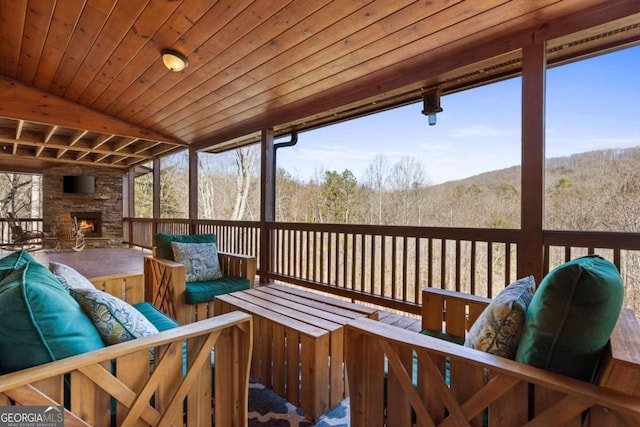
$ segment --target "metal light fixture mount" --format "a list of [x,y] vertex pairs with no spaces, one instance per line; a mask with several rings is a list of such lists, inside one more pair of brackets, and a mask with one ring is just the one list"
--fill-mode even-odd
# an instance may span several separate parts
[[188,61],[186,57],[180,53],[176,51],[169,49],[162,49],[161,52],[161,56],[164,64],[169,70],[177,72],[181,71],[188,66]]
[[436,113],[442,112],[443,110],[440,105],[440,98],[442,90],[440,88],[436,88],[428,91],[423,94],[423,107],[422,114],[427,115],[429,119],[429,125],[432,126],[436,124]]

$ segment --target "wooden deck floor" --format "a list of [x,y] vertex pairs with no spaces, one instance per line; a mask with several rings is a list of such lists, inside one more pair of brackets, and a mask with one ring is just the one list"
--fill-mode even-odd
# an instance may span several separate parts
[[421,319],[418,317],[414,317],[388,312],[380,309],[379,314],[379,321],[388,324],[398,327],[416,332],[420,332],[422,330],[421,325]]
[[[87,248],[80,252],[44,250],[36,251],[31,253],[36,260],[47,266],[50,261],[59,262],[71,266],[86,277],[91,278],[116,274],[143,273],[143,256],[150,254],[150,251],[137,248]],[[380,310],[379,315],[379,321],[405,329],[418,332],[421,330],[421,319]],[[0,250],[0,257],[7,255],[10,251]]]
[[[42,250],[35,251],[29,253],[39,262],[47,266],[50,261],[59,262],[70,266],[88,278],[100,277],[115,274],[131,274],[143,272],[143,257],[151,252],[149,251],[137,248],[87,248],[79,252],[70,250],[66,251]],[[4,250],[0,250],[0,256],[4,256],[12,252]]]

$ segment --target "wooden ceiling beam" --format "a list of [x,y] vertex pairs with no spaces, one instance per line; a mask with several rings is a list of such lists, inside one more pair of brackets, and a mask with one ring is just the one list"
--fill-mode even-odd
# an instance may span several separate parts
[[70,136],[69,141],[69,146],[73,146],[85,136],[88,132],[87,130],[77,130],[74,134]]
[[25,85],[17,81],[4,76],[0,76],[0,96],[3,101],[0,105],[0,116],[21,120],[47,124],[53,124],[74,129],[80,129],[98,133],[106,133],[164,142],[180,146],[187,146],[184,142],[126,122],[48,93]]
[[114,137],[116,136],[112,134],[102,134],[98,136],[94,142],[93,147],[93,149],[97,149]]
[[37,150],[38,147],[43,147],[43,149],[50,148],[58,151],[59,155],[56,158],[60,158],[68,151],[73,151],[111,155],[115,154],[120,155],[125,155],[131,157],[142,159],[147,159],[151,156],[133,152],[116,152],[111,150],[99,149],[93,149],[90,147],[76,145],[71,148],[67,145],[56,140],[56,138],[52,138],[50,142],[46,144],[42,143],[40,139],[23,137],[19,142],[13,139],[12,135],[8,137],[5,132],[0,131],[0,143],[6,143],[17,144],[27,147],[33,147]]
[[15,139],[18,140],[20,139],[23,127],[24,127],[24,120],[18,120],[16,124],[16,130],[15,135],[16,133]]
[[[21,154],[17,153],[9,154],[5,154],[0,152],[0,158],[4,158],[8,159],[12,162],[23,160],[28,161],[33,161],[35,156],[28,154]],[[69,160],[65,159],[58,159],[54,157],[48,157],[46,158],[42,158],[42,160],[58,164],[69,164]],[[72,162],[77,165],[96,166],[96,163],[92,161],[83,161],[81,160]],[[100,166],[110,167],[120,169],[125,169],[129,166],[127,165],[101,164]],[[136,164],[133,161],[132,164]]]
[[58,128],[58,126],[52,125],[54,126],[50,126],[44,137],[43,141],[44,143],[48,143],[51,138],[55,133]]

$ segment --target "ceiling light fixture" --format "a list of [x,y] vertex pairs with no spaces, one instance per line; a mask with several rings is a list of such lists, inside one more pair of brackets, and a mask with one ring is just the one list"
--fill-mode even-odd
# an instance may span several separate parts
[[169,70],[177,72],[181,71],[188,66],[188,61],[186,57],[178,52],[170,49],[162,49],[161,52],[162,59],[164,64]]

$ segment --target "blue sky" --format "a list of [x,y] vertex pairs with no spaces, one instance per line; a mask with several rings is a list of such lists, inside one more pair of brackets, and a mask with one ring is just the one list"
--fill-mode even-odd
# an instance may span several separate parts
[[[350,169],[361,181],[367,167],[375,156],[382,152],[391,164],[405,156],[412,156],[421,162],[430,184],[436,184],[520,164],[520,144],[521,78],[516,78],[491,85],[442,97],[441,102],[444,111],[438,114],[436,126],[428,126],[427,117],[421,114],[422,104],[418,103],[370,116],[300,134],[296,147],[278,149],[277,164],[299,179],[307,180],[324,171]],[[640,146],[640,46],[547,70],[546,156],[550,158],[599,149]]]

